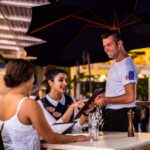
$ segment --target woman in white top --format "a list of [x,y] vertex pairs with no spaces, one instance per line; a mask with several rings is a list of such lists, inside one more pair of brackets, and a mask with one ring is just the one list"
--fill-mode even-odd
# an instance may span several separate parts
[[28,95],[32,87],[34,80],[34,69],[30,62],[26,60],[21,59],[17,59],[12,61],[8,63],[6,70],[6,73],[4,77],[5,82],[6,86],[11,88],[7,95],[3,96],[0,100],[0,121],[4,121],[4,128],[3,126],[2,136],[4,144],[5,149],[8,150],[40,150],[40,136],[49,143],[64,143],[81,141],[90,140],[90,137],[86,136],[66,136],[55,133],[52,130],[48,124],[41,108],[36,101],[28,98]]
[[[47,86],[47,91],[49,91],[45,97],[38,101],[38,102],[42,108],[46,118],[48,122],[52,128],[55,132],[61,132],[59,128],[57,129],[58,128],[53,128],[53,124],[55,127],[55,123],[63,123],[72,121],[78,112],[78,108],[83,106],[85,101],[81,100],[77,102],[76,101],[76,100],[70,96],[65,94],[67,86],[67,75],[65,71],[61,69],[57,68],[49,68],[45,73],[45,78],[46,76],[45,82],[45,86]],[[77,132],[80,131],[81,127],[85,122],[87,118],[89,112],[93,109],[91,104],[91,107],[85,112],[81,116],[77,121],[77,122],[73,127],[73,131]]]

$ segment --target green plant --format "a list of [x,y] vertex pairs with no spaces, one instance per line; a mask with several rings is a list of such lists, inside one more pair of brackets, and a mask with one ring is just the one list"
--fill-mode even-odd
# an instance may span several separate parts
[[144,78],[140,78],[138,79],[137,88],[137,98],[141,97],[143,101],[144,100],[147,100],[148,98],[148,77],[144,76]]

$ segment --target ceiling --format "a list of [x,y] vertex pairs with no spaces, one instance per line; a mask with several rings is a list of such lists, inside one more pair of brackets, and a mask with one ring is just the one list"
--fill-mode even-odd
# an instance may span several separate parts
[[27,47],[34,45],[40,44],[45,42],[44,40],[30,36],[25,35],[30,25],[32,17],[32,7],[34,7],[49,4],[48,0],[0,0],[0,55],[1,53],[4,58],[13,58],[28,57],[24,48]]

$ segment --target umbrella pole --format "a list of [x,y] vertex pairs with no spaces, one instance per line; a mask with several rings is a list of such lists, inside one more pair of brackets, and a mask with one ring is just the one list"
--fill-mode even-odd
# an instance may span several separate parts
[[75,96],[76,94],[76,99],[80,99],[81,97],[80,98],[81,92],[81,88],[80,75],[80,64],[79,66],[77,61],[77,79],[76,88],[76,92]]
[[90,56],[88,52],[87,53],[87,60],[88,64],[89,78],[89,86],[90,84],[89,88],[90,92],[90,97],[92,94],[92,84],[91,77],[91,73],[90,60]]

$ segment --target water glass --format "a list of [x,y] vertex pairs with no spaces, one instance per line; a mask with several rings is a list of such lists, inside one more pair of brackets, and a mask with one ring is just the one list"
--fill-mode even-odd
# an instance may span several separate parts
[[97,114],[95,114],[97,117],[99,124],[99,129],[101,132],[103,125],[103,117],[102,108],[98,106],[96,106],[96,110],[95,113]]
[[99,123],[97,118],[96,113],[91,113],[89,114],[88,123],[88,129],[89,133],[92,138],[92,140],[98,140],[99,134]]

